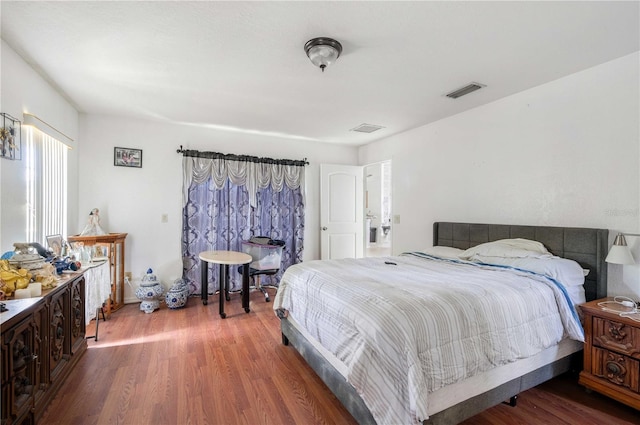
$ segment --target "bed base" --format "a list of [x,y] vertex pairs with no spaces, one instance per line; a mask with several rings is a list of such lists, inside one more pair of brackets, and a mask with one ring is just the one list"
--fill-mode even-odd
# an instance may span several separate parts
[[[505,383],[491,390],[461,402],[433,415],[422,423],[426,425],[449,425],[456,424],[489,408],[508,400],[510,405],[515,407],[516,396],[520,393],[555,377],[571,370],[573,364],[579,363],[575,353],[522,376]],[[283,344],[293,346],[360,425],[376,424],[375,420],[361,398],[356,391],[335,368],[324,359],[319,353],[286,318],[281,318],[281,328]]]

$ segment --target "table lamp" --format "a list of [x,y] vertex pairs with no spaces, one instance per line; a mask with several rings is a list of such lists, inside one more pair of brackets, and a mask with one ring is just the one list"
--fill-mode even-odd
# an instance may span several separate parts
[[605,261],[609,263],[620,264],[635,264],[635,261],[629,248],[626,242],[625,235],[630,236],[640,236],[639,234],[625,234],[619,233],[615,238],[614,242],[605,260]]

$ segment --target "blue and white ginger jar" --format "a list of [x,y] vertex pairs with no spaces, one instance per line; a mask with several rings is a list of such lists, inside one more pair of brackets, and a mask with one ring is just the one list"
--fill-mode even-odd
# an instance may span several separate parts
[[169,308],[174,309],[182,307],[186,305],[188,299],[189,293],[189,288],[186,282],[182,279],[177,279],[174,284],[165,295],[165,302]]
[[159,308],[160,301],[163,297],[164,290],[150,267],[144,277],[142,278],[142,282],[136,291],[136,296],[141,300],[140,309],[146,313],[151,313]]

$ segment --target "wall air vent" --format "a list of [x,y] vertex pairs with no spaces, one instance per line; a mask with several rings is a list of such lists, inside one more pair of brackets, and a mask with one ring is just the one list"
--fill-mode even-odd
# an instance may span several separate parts
[[481,84],[473,82],[468,85],[447,94],[445,95],[448,97],[455,99],[480,89],[481,88],[486,87],[486,85]]
[[351,131],[353,131],[365,133],[371,133],[386,127],[376,125],[368,124],[362,124],[350,130]]

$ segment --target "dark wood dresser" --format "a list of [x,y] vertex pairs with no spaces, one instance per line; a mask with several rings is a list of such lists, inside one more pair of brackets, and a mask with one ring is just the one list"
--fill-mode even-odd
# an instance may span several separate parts
[[584,316],[585,343],[584,350],[584,367],[578,382],[586,387],[640,410],[640,323],[630,318],[621,317],[618,313],[606,311],[598,304],[604,301],[613,301],[612,297],[589,302],[580,306]]
[[87,348],[85,324],[85,277],[80,273],[75,273],[67,276],[54,288],[43,292],[41,297],[5,301],[8,311],[0,313],[1,385],[1,404],[0,421],[2,425],[17,424],[36,424],[66,378]]

